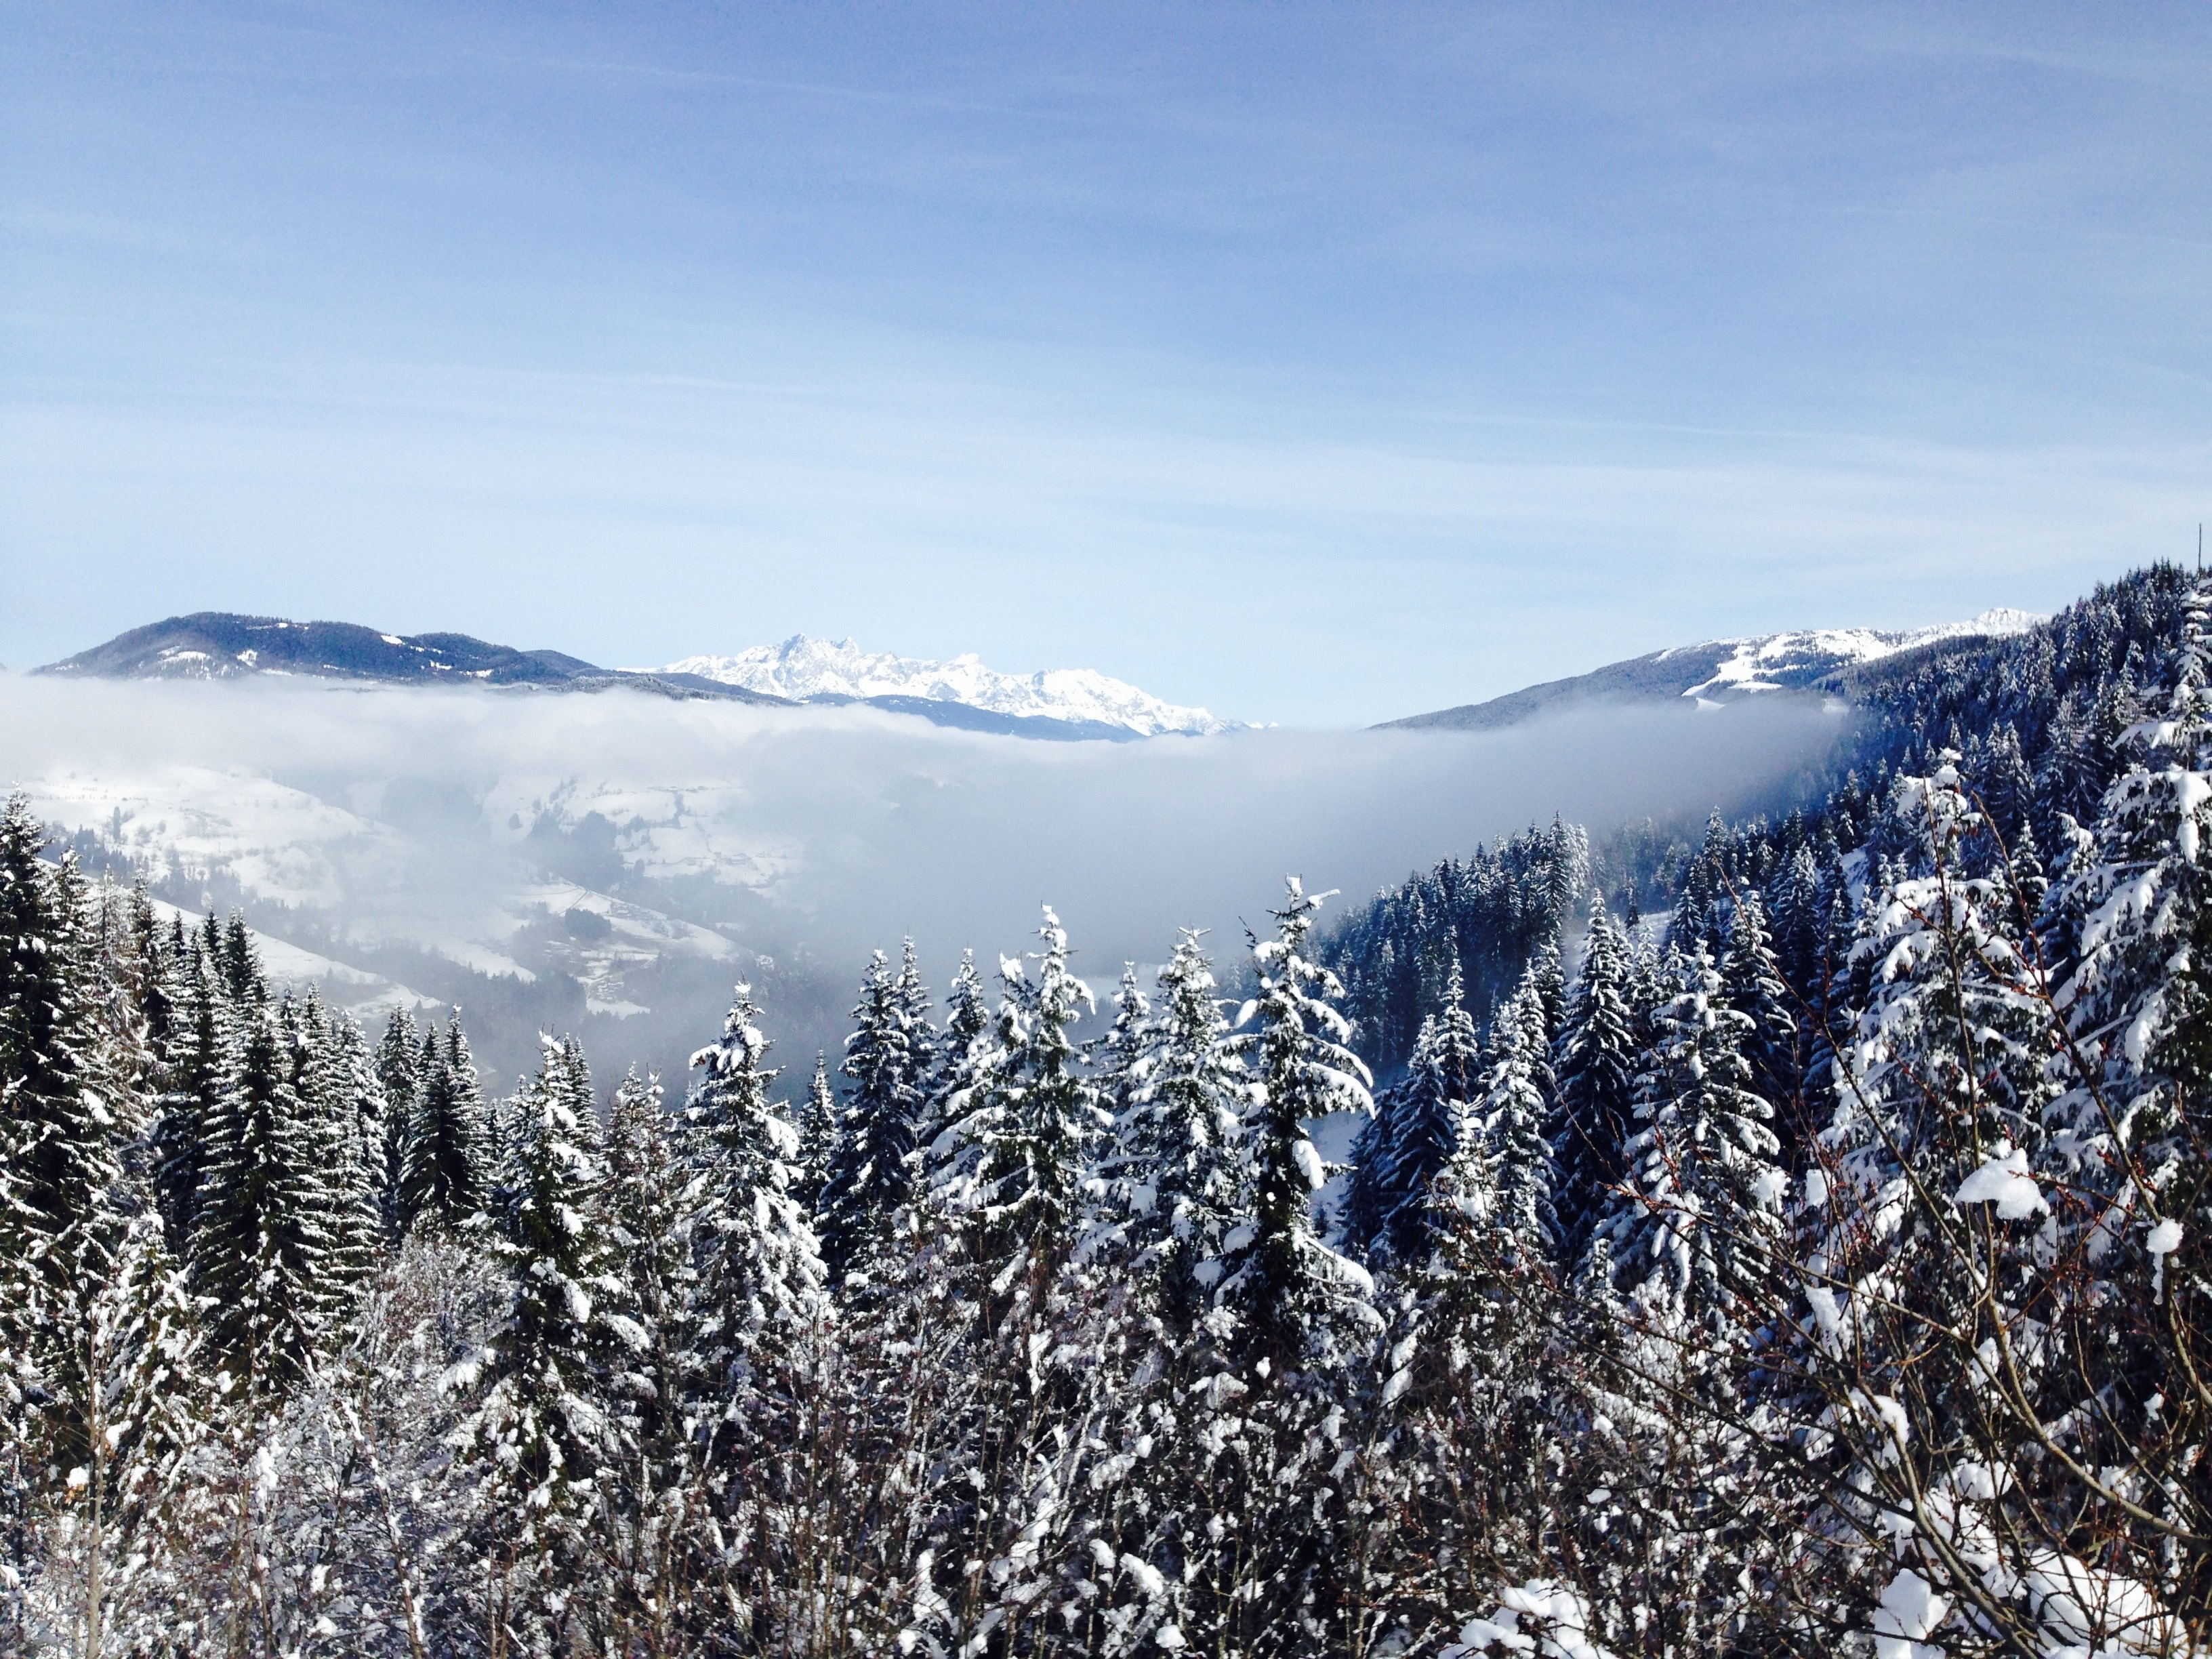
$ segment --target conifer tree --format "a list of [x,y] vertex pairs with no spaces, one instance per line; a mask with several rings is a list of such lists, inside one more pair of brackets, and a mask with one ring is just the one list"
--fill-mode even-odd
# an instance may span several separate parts
[[927,1053],[926,1036],[915,1028],[914,998],[881,951],[876,951],[864,976],[860,1000],[853,1011],[858,1027],[848,1039],[842,1072],[851,1085],[843,1103],[816,1214],[823,1258],[834,1279],[864,1261],[885,1225],[910,1194],[911,1158],[922,1108]]
[[1278,1372],[1340,1358],[1342,1316],[1372,1316],[1364,1300],[1371,1284],[1364,1273],[1327,1247],[1314,1224],[1314,1195],[1325,1183],[1327,1170],[1308,1133],[1308,1122],[1340,1110],[1372,1115],[1371,1074],[1348,1046],[1351,1026],[1334,1003],[1343,992],[1335,976],[1306,954],[1315,912],[1327,895],[1307,895],[1297,878],[1290,878],[1273,939],[1251,940],[1256,993],[1240,1012],[1231,1044],[1254,1079],[1243,1137],[1246,1151],[1243,1220],[1226,1245],[1231,1273],[1223,1291],[1242,1317],[1241,1345],[1247,1356]]
[[1557,1256],[1559,1231],[1554,1198],[1558,1182],[1553,1149],[1546,1130],[1552,1118],[1551,1083],[1540,984],[1532,974],[1501,1007],[1494,1022],[1482,1094],[1474,1115],[1486,1148],[1496,1202],[1495,1221],[1516,1255],[1546,1262]]
[[46,838],[20,793],[0,812],[0,1164],[7,1186],[0,1199],[0,1267],[11,1281],[0,1287],[0,1319],[9,1326],[4,1344],[22,1363],[39,1364],[53,1297],[73,1283],[102,1279],[112,1229],[100,1200],[120,1174],[121,1146],[131,1127],[101,1068],[92,995],[89,923],[83,885],[70,859],[52,866],[40,858]]
[[601,1480],[612,1540],[616,1596],[629,1622],[666,1640],[684,1625],[687,1502],[694,1489],[696,1469],[685,1409],[687,1322],[694,1282],[691,1258],[696,1194],[686,1181],[676,1123],[665,1108],[658,1078],[640,1078],[633,1069],[614,1094],[606,1139],[606,1174],[600,1213],[616,1284],[601,1319],[609,1334],[609,1385],[625,1457]]
[[481,1211],[494,1164],[494,1152],[475,1068],[457,1012],[450,1018],[441,1042],[434,1030],[425,1035],[399,1182],[400,1217],[404,1229],[428,1226],[447,1232],[462,1227]]
[[1564,1245],[1578,1253],[1626,1174],[1626,1146],[1634,1129],[1637,1036],[1627,942],[1601,901],[1593,912],[1579,974],[1553,1060],[1560,1105],[1557,1146],[1559,1183],[1555,1198]]
[[994,1273],[1027,1262],[1035,1272],[1049,1271],[1074,1243],[1088,1147],[1106,1123],[1070,1028],[1094,1002],[1086,986],[1069,970],[1066,933],[1048,905],[1039,931],[1038,974],[1032,980],[1018,958],[1001,960],[1004,988],[991,1068],[976,1089],[960,1133],[976,1147],[975,1217],[979,1255]]
[[933,1066],[924,1093],[924,1103],[915,1154],[917,1188],[945,1188],[947,1200],[957,1200],[956,1190],[972,1170],[975,1149],[962,1140],[957,1127],[971,1108],[972,1093],[991,1068],[994,1023],[984,983],[971,951],[965,951],[948,994],[946,1025],[935,1049]]
[[1126,1258],[1158,1285],[1158,1304],[1171,1331],[1189,1334],[1221,1270],[1218,1257],[1237,1203],[1237,1143],[1247,1082],[1241,1062],[1227,1048],[1228,1027],[1199,931],[1183,930],[1170,960],[1158,975],[1160,1011],[1140,1027],[1142,1056],[1125,1068],[1125,1103],[1116,1121],[1114,1191]]
[[805,1101],[799,1109],[796,1127],[799,1136],[800,1152],[792,1190],[803,1212],[817,1217],[840,1139],[842,1109],[828,1072],[825,1051],[817,1050]]
[[1774,1251],[1786,1178],[1776,1160],[1780,1146],[1770,1126],[1773,1109],[1750,1089],[1750,1068],[1742,1054],[1750,1021],[1727,1005],[1719,970],[1703,945],[1684,964],[1680,991],[1659,1016],[1659,1045],[1638,1112],[1644,1127],[1629,1143],[1629,1193],[1613,1206],[1606,1230],[1623,1291],[1645,1309],[1705,1327],[1717,1337],[1741,1332],[1735,1322],[1747,1300],[1756,1313],[1775,1292]]
[[823,1311],[825,1270],[811,1224],[791,1193],[800,1149],[795,1128],[771,1106],[768,1092],[778,1073],[763,1064],[769,1047],[748,986],[740,984],[719,1042],[691,1056],[699,1077],[685,1109],[684,1146],[698,1207],[691,1228],[694,1276],[687,1312],[689,1387],[699,1440],[717,1446],[757,1428],[745,1416],[782,1346]]
[[1455,966],[1441,1012],[1425,1021],[1406,1079],[1377,1103],[1376,1115],[1363,1126],[1353,1148],[1355,1168],[1347,1192],[1343,1223],[1347,1240],[1376,1258],[1411,1266],[1425,1258],[1429,1233],[1428,1189],[1454,1155],[1466,1130],[1468,1110],[1483,1090],[1484,1061],[1475,1022],[1465,1006],[1462,983]]
[[393,1008],[376,1048],[375,1073],[386,1104],[380,1152],[380,1210],[387,1237],[395,1243],[405,1234],[405,1214],[402,1195],[410,1136],[417,1110],[422,1039],[410,1009],[402,1006]]
[[1097,1039],[1091,1057],[1092,1076],[1102,1109],[1119,1119],[1127,1108],[1133,1092],[1141,1085],[1152,1018],[1152,1008],[1139,983],[1135,963],[1127,963],[1115,997],[1114,1018],[1107,1031]]
[[575,1045],[545,1037],[541,1069],[519,1096],[514,1154],[506,1182],[493,1194],[489,1249],[507,1271],[511,1299],[492,1340],[453,1380],[472,1392],[469,1408],[453,1440],[469,1489],[467,1535],[484,1573],[483,1618],[489,1630],[519,1634],[526,1652],[566,1653],[580,1646],[595,1610],[584,1578],[589,1540],[603,1500],[600,1482],[622,1454],[621,1425],[606,1378],[605,1309],[619,1292],[596,1207],[604,1174],[595,1152],[596,1127],[588,1118],[591,1084]]
[[1794,999],[1773,950],[1764,908],[1757,891],[1746,884],[1736,892],[1726,930],[1726,947],[1720,965],[1728,1006],[1748,1019],[1743,1054],[1751,1069],[1751,1088],[1777,1109],[1795,1119],[1794,1103],[1804,1067],[1796,1046],[1797,1024],[1792,1007]]
[[2074,1032],[2103,1055],[2108,1121],[2091,1123],[2092,1103],[2077,1097],[2066,1106],[2084,1134],[2105,1134],[2122,1143],[2138,1138],[2135,1120],[2148,1114],[2149,1128],[2163,1136],[2180,1129],[2183,1098],[2212,1082],[2212,859],[2205,852],[2212,822],[2212,582],[2200,581],[2188,596],[2172,678],[2157,715],[2132,727],[2124,738],[2136,757],[2105,793],[2088,844],[2074,854],[2053,903],[2063,913],[2078,918],[2078,964],[2060,993]]
[[359,1286],[373,1273],[382,1240],[380,1182],[386,1105],[366,1037],[350,1014],[325,1012],[312,988],[289,1035],[295,1047],[295,1086],[311,1119],[311,1132],[333,1205],[328,1221],[332,1255],[330,1272],[336,1285]]
[[154,1137],[155,1190],[172,1254],[181,1256],[188,1252],[204,1164],[206,1124],[238,1066],[236,1014],[199,939],[185,936],[180,918],[174,931],[169,970],[173,1010],[164,1066],[165,1079]]
[[207,1125],[207,1155],[191,1258],[196,1286],[213,1302],[209,1315],[209,1357],[246,1383],[247,1404],[282,1398],[311,1373],[330,1326],[343,1269],[331,1224],[337,1203],[314,1113],[295,1087],[285,1027],[297,1011],[263,1002],[246,1016],[240,1043],[239,1067]]

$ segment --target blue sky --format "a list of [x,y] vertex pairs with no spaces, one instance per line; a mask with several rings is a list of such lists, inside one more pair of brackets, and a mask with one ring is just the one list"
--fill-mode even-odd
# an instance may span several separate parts
[[2,6],[0,367],[0,661],[41,662],[166,613],[210,607],[452,629],[629,665],[811,632],[921,656],[974,650],[1006,669],[1085,665],[1243,718],[1343,724],[1471,700],[1671,643],[1791,626],[1930,623],[2002,604],[2047,609],[2151,556],[2186,556],[2212,507],[2212,7],[1182,6],[927,7],[43,6]]

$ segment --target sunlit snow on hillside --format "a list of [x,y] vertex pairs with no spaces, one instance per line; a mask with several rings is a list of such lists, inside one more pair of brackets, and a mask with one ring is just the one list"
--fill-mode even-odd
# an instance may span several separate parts
[[850,639],[832,641],[795,635],[775,646],[756,647],[731,655],[698,655],[667,665],[659,672],[691,674],[801,702],[824,696],[845,697],[908,696],[960,703],[1010,715],[1106,723],[1144,735],[1215,733],[1237,726],[1203,708],[1173,705],[1123,682],[1086,669],[1048,670],[1025,676],[992,671],[971,653],[947,661],[922,660],[864,651]]

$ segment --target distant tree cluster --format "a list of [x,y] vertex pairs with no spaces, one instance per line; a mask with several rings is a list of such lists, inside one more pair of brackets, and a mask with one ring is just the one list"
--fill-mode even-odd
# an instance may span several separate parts
[[[547,1036],[535,1074],[500,1098],[482,1088],[462,1030],[393,1013],[381,1035],[270,984],[241,924],[161,922],[143,895],[87,881],[15,800],[0,840],[0,1648],[56,1655],[2184,1655],[2212,1637],[2212,1293],[2203,1256],[2212,1224],[2211,586],[2152,571],[2024,637],[1915,664],[1877,691],[1863,772],[1779,823],[1713,822],[1654,915],[1614,915],[1580,829],[1562,823],[1438,867],[1318,937],[1317,897],[1292,880],[1229,1000],[1199,934],[1097,1009],[1049,909],[1031,951],[930,990],[912,946],[866,966],[844,1049],[785,1079],[744,986],[678,1104],[634,1073],[602,1099],[576,1043]],[[1362,1126],[1347,1169],[1323,1161],[1314,1126],[1346,1113]]]

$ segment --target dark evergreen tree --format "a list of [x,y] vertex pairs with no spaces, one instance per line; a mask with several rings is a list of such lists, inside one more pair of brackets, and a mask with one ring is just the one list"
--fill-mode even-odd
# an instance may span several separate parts
[[1799,1046],[1794,993],[1785,982],[1768,933],[1764,907],[1756,891],[1747,887],[1736,893],[1725,932],[1725,951],[1720,964],[1727,1004],[1750,1022],[1744,1038],[1743,1054],[1751,1069],[1751,1091],[1768,1101],[1795,1139],[1801,1139],[1804,1127],[1797,1095],[1805,1062]]
[[41,860],[46,837],[20,793],[0,812],[0,1267],[9,1281],[0,1286],[1,1340],[19,1361],[38,1369],[50,1364],[54,1299],[76,1284],[103,1278],[115,1228],[101,1200],[121,1174],[121,1152],[132,1127],[98,1051],[91,933],[83,884],[70,857],[53,866]]
[[853,1012],[858,1026],[848,1041],[842,1070],[848,1081],[816,1213],[823,1256],[834,1280],[865,1261],[886,1224],[910,1195],[912,1155],[923,1106],[928,1052],[926,1033],[915,1029],[914,1000],[878,951],[864,975],[860,1000]]
[[511,1298],[494,1337],[457,1379],[474,1395],[453,1439],[459,1473],[468,1484],[466,1539],[483,1572],[486,1623],[514,1632],[524,1652],[565,1653],[588,1647],[595,1598],[582,1595],[604,1501],[601,1483],[626,1450],[608,1370],[605,1311],[621,1292],[597,1211],[602,1181],[588,1073],[575,1045],[544,1037],[542,1068],[518,1097],[514,1154],[505,1182],[491,1194],[489,1250],[507,1271]]
[[400,1218],[404,1229],[428,1226],[448,1231],[463,1227],[483,1209],[487,1183],[495,1168],[495,1152],[472,1060],[456,1012],[449,1020],[441,1042],[434,1030],[425,1036],[407,1133],[399,1187]]
[[418,1091],[422,1066],[422,1036],[409,1007],[394,1007],[378,1044],[375,1057],[376,1076],[386,1103],[381,1152],[383,1163],[380,1183],[380,1210],[388,1237],[396,1243],[405,1232],[406,1214],[403,1197],[409,1140],[418,1108]]
[[1559,1181],[1553,1149],[1546,1132],[1554,1115],[1541,986],[1534,971],[1500,1009],[1493,1024],[1480,1097],[1471,1116],[1486,1146],[1496,1204],[1495,1223],[1516,1260],[1549,1262],[1557,1258],[1559,1239],[1555,1200]]
[[1559,1176],[1554,1200],[1565,1249],[1577,1254],[1626,1174],[1626,1146],[1634,1128],[1637,1041],[1627,942],[1601,903],[1593,913],[1579,975],[1565,1017],[1553,1064],[1560,1104],[1555,1145]]
[[191,1257],[195,1284],[209,1299],[210,1359],[244,1382],[248,1404],[282,1398],[311,1373],[330,1329],[343,1271],[331,1224],[336,1202],[313,1110],[299,1097],[285,1028],[296,1011],[263,1003],[243,1019],[237,1069],[207,1123],[207,1152]]
[[1428,1189],[1458,1149],[1473,1103],[1482,1091],[1485,1066],[1479,1035],[1455,973],[1442,1011],[1425,1023],[1405,1080],[1378,1100],[1376,1115],[1362,1127],[1352,1152],[1354,1165],[1342,1219],[1346,1242],[1374,1260],[1413,1266],[1425,1259],[1429,1240]]
[[1773,1306],[1778,1290],[1775,1252],[1787,1179],[1777,1161],[1780,1146],[1771,1128],[1772,1108],[1750,1089],[1750,1067],[1742,1053],[1751,1022],[1726,1002],[1722,975],[1703,946],[1682,965],[1680,990],[1660,1016],[1659,1044],[1638,1112],[1643,1127],[1629,1144],[1629,1188],[1609,1211],[1605,1227],[1621,1290],[1647,1310],[1703,1325],[1717,1338],[1740,1337],[1747,1328],[1738,1312],[1747,1297],[1754,1316]]

